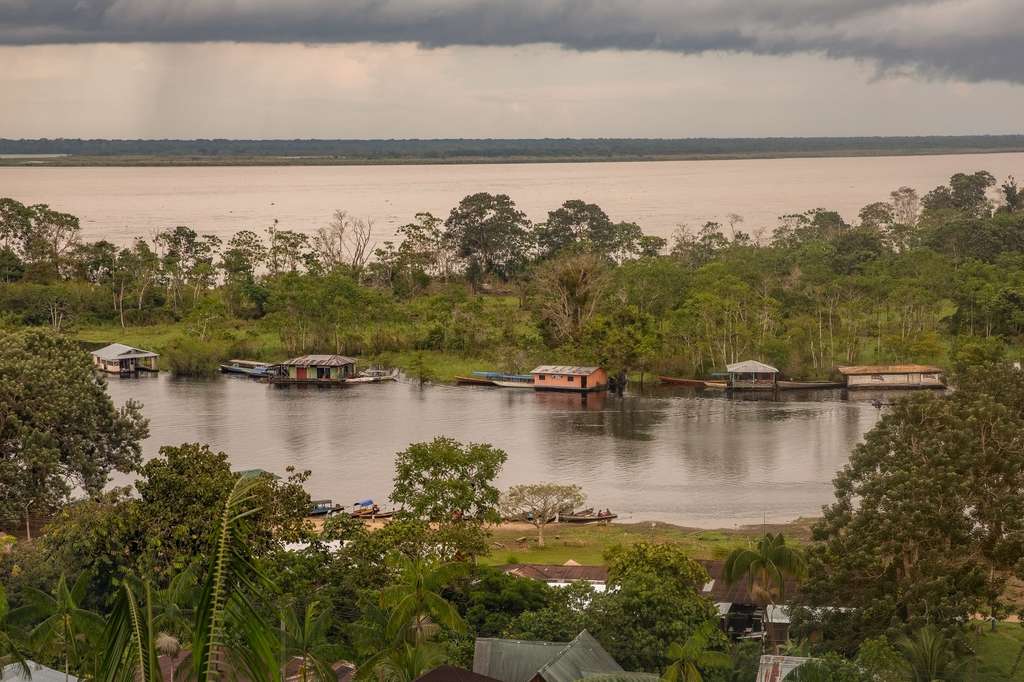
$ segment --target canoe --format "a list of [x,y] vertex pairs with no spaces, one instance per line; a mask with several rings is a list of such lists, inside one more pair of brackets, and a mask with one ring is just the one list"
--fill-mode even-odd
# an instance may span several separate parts
[[456,376],[455,380],[457,384],[470,385],[490,386],[494,386],[495,384],[493,380],[484,378],[463,376]]
[[786,381],[780,380],[776,382],[778,388],[782,390],[793,389],[826,389],[841,388],[845,385],[839,382],[817,381]]
[[724,390],[728,388],[728,382],[722,381],[706,381],[702,382],[705,389]]
[[608,522],[617,518],[617,514],[609,514],[611,515],[600,516],[596,515],[578,516],[576,515],[560,516],[558,520],[563,523],[574,523],[581,524],[603,522]]
[[659,381],[664,384],[689,386],[701,388],[705,386],[706,382],[704,380],[685,378],[679,378],[663,376],[659,376]]
[[238,374],[257,377],[265,377],[271,364],[254,361],[234,359],[219,365],[220,371],[224,373]]
[[378,519],[388,519],[394,516],[396,512],[394,510],[390,511],[379,511],[375,513],[371,510],[359,510],[351,512],[351,516],[356,519],[367,519],[371,520]]
[[534,384],[533,380],[527,381],[514,380],[516,381],[498,380],[497,379],[490,382],[493,385],[506,388],[525,388],[530,389],[534,388]]

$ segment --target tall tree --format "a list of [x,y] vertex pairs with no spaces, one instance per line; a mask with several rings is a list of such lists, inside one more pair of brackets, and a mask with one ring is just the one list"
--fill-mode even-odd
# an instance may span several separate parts
[[765,603],[773,604],[777,599],[785,600],[785,582],[787,577],[802,578],[806,572],[806,561],[801,549],[786,545],[784,534],[780,532],[776,534],[768,533],[759,538],[755,546],[751,548],[737,548],[728,555],[723,570],[723,576],[727,583],[733,584],[742,580],[748,580],[754,588],[754,593],[764,599]]
[[390,498],[416,517],[438,522],[457,520],[495,520],[500,494],[494,482],[507,458],[506,452],[487,444],[463,444],[447,437],[437,437],[431,442],[415,443],[396,455],[394,487]]
[[708,621],[696,628],[685,641],[673,643],[669,648],[667,654],[672,663],[665,669],[661,679],[665,682],[704,682],[704,675],[716,670],[725,670],[732,667],[732,659],[727,653],[712,648],[720,638],[719,627],[712,621]]
[[467,277],[476,287],[488,276],[495,276],[502,280],[507,280],[522,269],[528,259],[532,246],[530,223],[524,212],[518,209],[510,197],[503,194],[493,195],[482,192],[465,197],[451,212],[445,223],[447,237],[457,246],[458,254],[465,260]]
[[141,405],[130,400],[120,410],[114,406],[106,391],[105,381],[93,372],[89,357],[70,339],[38,331],[6,331],[0,330],[0,404],[0,490],[0,514],[26,518],[49,515],[67,501],[73,489],[80,486],[89,495],[98,494],[106,484],[111,471],[132,472],[141,462],[141,440],[147,436],[147,420],[141,416]]

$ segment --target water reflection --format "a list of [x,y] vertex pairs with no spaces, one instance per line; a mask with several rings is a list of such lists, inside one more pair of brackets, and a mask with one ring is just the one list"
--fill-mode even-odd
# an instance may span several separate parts
[[581,395],[474,387],[428,386],[400,383],[326,389],[311,387],[272,387],[237,376],[194,381],[162,375],[154,379],[110,379],[109,390],[117,403],[135,397],[151,421],[151,436],[144,445],[145,456],[154,456],[160,445],[200,440],[227,452],[237,468],[261,468],[281,474],[287,465],[314,471],[309,490],[314,497],[346,502],[367,497],[384,499],[390,490],[394,453],[412,443],[443,435],[470,442],[490,442],[510,453],[500,485],[545,481],[573,482],[584,486],[591,506],[610,507],[627,519],[657,519],[694,525],[717,526],[817,513],[831,498],[831,479],[846,460],[852,446],[877,421],[880,412],[868,402],[845,400],[841,391],[817,392],[796,391],[748,398],[682,388],[649,387],[642,393]]

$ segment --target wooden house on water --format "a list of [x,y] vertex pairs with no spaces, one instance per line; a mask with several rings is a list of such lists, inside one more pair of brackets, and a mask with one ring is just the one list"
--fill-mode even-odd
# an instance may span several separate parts
[[543,365],[532,370],[533,385],[536,390],[581,392],[604,391],[608,389],[608,376],[606,371],[599,367],[563,366]]
[[156,353],[118,343],[114,343],[91,352],[95,369],[108,373],[117,374],[132,374],[140,371],[157,372],[159,355]]
[[945,388],[943,369],[934,366],[910,364],[902,365],[846,366],[837,368],[838,372],[845,377],[847,389],[912,389]]
[[268,376],[270,383],[277,384],[311,384],[320,385],[343,384],[355,376],[355,359],[338,355],[307,355],[288,360],[273,366],[269,369]]
[[769,365],[753,360],[749,360],[727,365],[727,373],[729,378],[728,387],[734,390],[775,390],[777,386],[777,379],[779,370]]

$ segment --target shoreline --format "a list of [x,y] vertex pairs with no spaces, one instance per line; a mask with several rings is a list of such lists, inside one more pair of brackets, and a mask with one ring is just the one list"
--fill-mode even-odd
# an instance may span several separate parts
[[0,168],[119,168],[146,167],[150,168],[195,167],[291,167],[462,165],[501,165],[597,163],[632,163],[682,161],[702,161],[873,158],[919,156],[978,155],[1024,153],[1024,146],[1000,148],[958,147],[928,149],[858,149],[782,152],[778,151],[766,152],[593,155],[574,156],[568,155],[535,156],[521,155],[487,157],[475,156],[432,157],[424,156],[396,157],[374,157],[243,155],[206,156],[196,155],[73,155],[46,157],[30,154],[21,155],[11,154],[0,156]]

